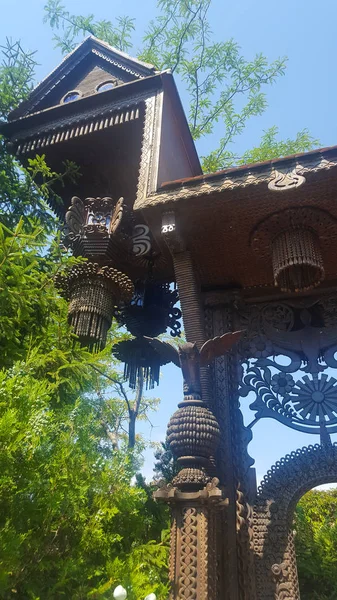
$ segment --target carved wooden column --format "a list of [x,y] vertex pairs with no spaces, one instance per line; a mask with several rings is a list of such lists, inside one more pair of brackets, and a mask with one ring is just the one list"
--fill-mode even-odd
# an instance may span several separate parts
[[[173,259],[176,281],[178,288],[185,333],[187,341],[195,342],[199,349],[205,341],[204,313],[201,301],[200,292],[200,287],[191,255],[180,235],[176,223],[175,213],[172,211],[163,214],[162,227],[162,234],[166,243],[169,248]],[[211,403],[212,401],[210,390],[209,369],[201,368],[200,374],[201,378],[202,394],[204,399]]]
[[[228,509],[221,514],[221,520],[218,524],[219,537],[218,544],[218,581],[219,587],[218,596],[219,600],[254,600],[254,571],[250,521],[251,521],[251,511],[249,502],[250,490],[254,488],[255,473],[249,469],[253,462],[247,451],[247,446],[251,438],[251,432],[244,427],[242,416],[239,406],[238,389],[238,378],[239,358],[235,350],[217,358],[212,367],[212,394],[214,411],[219,423],[220,437],[217,460],[219,467],[218,476],[229,500]],[[234,290],[230,292],[210,292],[205,294],[204,301],[206,308],[205,315],[206,337],[219,336],[234,329],[246,329],[235,317],[237,304],[241,302],[239,292]]]
[[211,409],[208,368],[202,366],[202,347],[205,341],[204,324],[204,316],[200,299],[200,291],[190,254],[176,232],[174,213],[164,214],[162,232],[172,253],[181,306],[184,319],[184,326],[188,342],[180,350],[180,362],[184,377],[184,401],[179,404],[168,425],[168,441],[170,448],[180,467],[180,471],[171,484],[163,487],[155,495],[156,499],[168,503],[171,509],[172,521],[170,562],[171,600],[218,600],[217,571],[217,526],[220,512],[227,504],[223,490],[219,486],[219,480],[214,477],[214,458],[219,440],[219,428],[217,420]]
[[216,542],[216,525],[219,519],[219,512],[224,506],[226,502],[223,498],[221,490],[217,486],[217,480],[213,480],[200,490],[195,492],[182,492],[175,486],[163,488],[156,493],[156,497],[170,504],[172,518],[170,552],[170,579],[172,587],[170,597],[173,600],[217,600],[217,592],[216,559],[214,553]]

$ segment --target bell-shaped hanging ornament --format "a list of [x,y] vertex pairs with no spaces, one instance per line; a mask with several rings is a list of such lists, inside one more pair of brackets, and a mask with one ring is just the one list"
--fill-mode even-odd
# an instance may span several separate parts
[[291,293],[303,292],[318,286],[324,279],[325,274],[322,249],[325,253],[329,249],[331,237],[335,236],[336,220],[326,211],[315,207],[303,206],[302,207],[290,208],[274,213],[256,226],[251,234],[250,241],[251,245],[260,258],[269,261],[272,255],[272,268],[274,284],[284,292]]
[[282,232],[272,241],[272,250],[273,268],[275,285],[285,292],[295,292],[306,291],[318,286],[324,278],[324,269],[319,240],[318,236],[315,231],[308,228],[300,227],[295,227]]
[[69,321],[82,344],[92,349],[102,349],[106,343],[107,333],[111,325],[112,319],[120,303],[129,301],[133,293],[133,284],[127,276],[113,268],[107,266],[101,267],[95,263],[85,263],[74,266],[64,274],[56,276],[55,283],[60,290],[62,295],[70,302],[68,311]]

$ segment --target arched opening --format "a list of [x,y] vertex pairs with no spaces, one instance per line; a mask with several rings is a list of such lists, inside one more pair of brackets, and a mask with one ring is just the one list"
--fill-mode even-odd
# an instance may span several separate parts
[[337,570],[336,566],[337,548],[337,486],[330,487],[326,486],[311,490],[302,496],[296,506],[294,515],[295,547],[301,600],[335,600],[337,596]]
[[[253,527],[255,563],[256,572],[257,596],[260,600],[300,600],[300,590],[298,580],[294,528],[294,517],[296,506],[301,498],[315,486],[337,482],[337,444],[323,446],[316,444],[298,450],[283,458],[272,467],[262,482],[257,494],[254,508]],[[301,600],[323,600],[321,596],[311,597],[302,596]],[[335,600],[336,596],[324,600]]]

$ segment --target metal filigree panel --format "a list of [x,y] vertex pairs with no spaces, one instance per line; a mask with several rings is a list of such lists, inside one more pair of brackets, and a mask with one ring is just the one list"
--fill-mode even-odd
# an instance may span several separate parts
[[255,421],[268,416],[294,429],[308,433],[321,433],[323,428],[332,433],[337,431],[337,380],[330,368],[337,368],[337,361],[335,357],[337,350],[337,298],[329,297],[322,299],[303,299],[281,303],[254,305],[243,311],[239,310],[241,324],[246,327],[247,337],[241,348],[242,362],[240,396],[244,397],[253,394],[255,398],[249,407],[255,412]]

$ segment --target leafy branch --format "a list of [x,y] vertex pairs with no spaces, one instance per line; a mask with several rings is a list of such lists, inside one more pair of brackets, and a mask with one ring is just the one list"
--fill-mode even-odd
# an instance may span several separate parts
[[[160,70],[169,69],[176,74],[180,83],[185,86],[191,133],[196,141],[216,133],[218,138],[217,147],[201,159],[203,168],[207,172],[222,169],[262,155],[265,159],[274,158],[276,152],[280,157],[291,148],[300,151],[310,150],[317,141],[303,129],[292,139],[276,142],[276,127],[270,130],[271,146],[267,145],[267,131],[261,141],[261,145],[239,157],[230,148],[244,131],[250,118],[264,114],[267,107],[266,88],[276,82],[279,77],[285,74],[287,59],[283,57],[270,62],[261,54],[257,54],[251,61],[243,57],[241,49],[232,39],[225,41],[215,39],[210,27],[209,17],[212,7],[212,0],[158,0],[156,16],[150,22],[143,36],[143,45],[138,54],[139,58],[153,64]],[[120,49],[127,50],[132,49],[132,34],[135,28],[134,20],[129,17],[117,17],[116,21],[95,21],[94,15],[78,16],[70,14],[60,0],[49,0],[45,8],[45,19],[53,29],[63,33],[56,36],[56,42],[63,52],[73,49],[82,36],[90,33]]]

